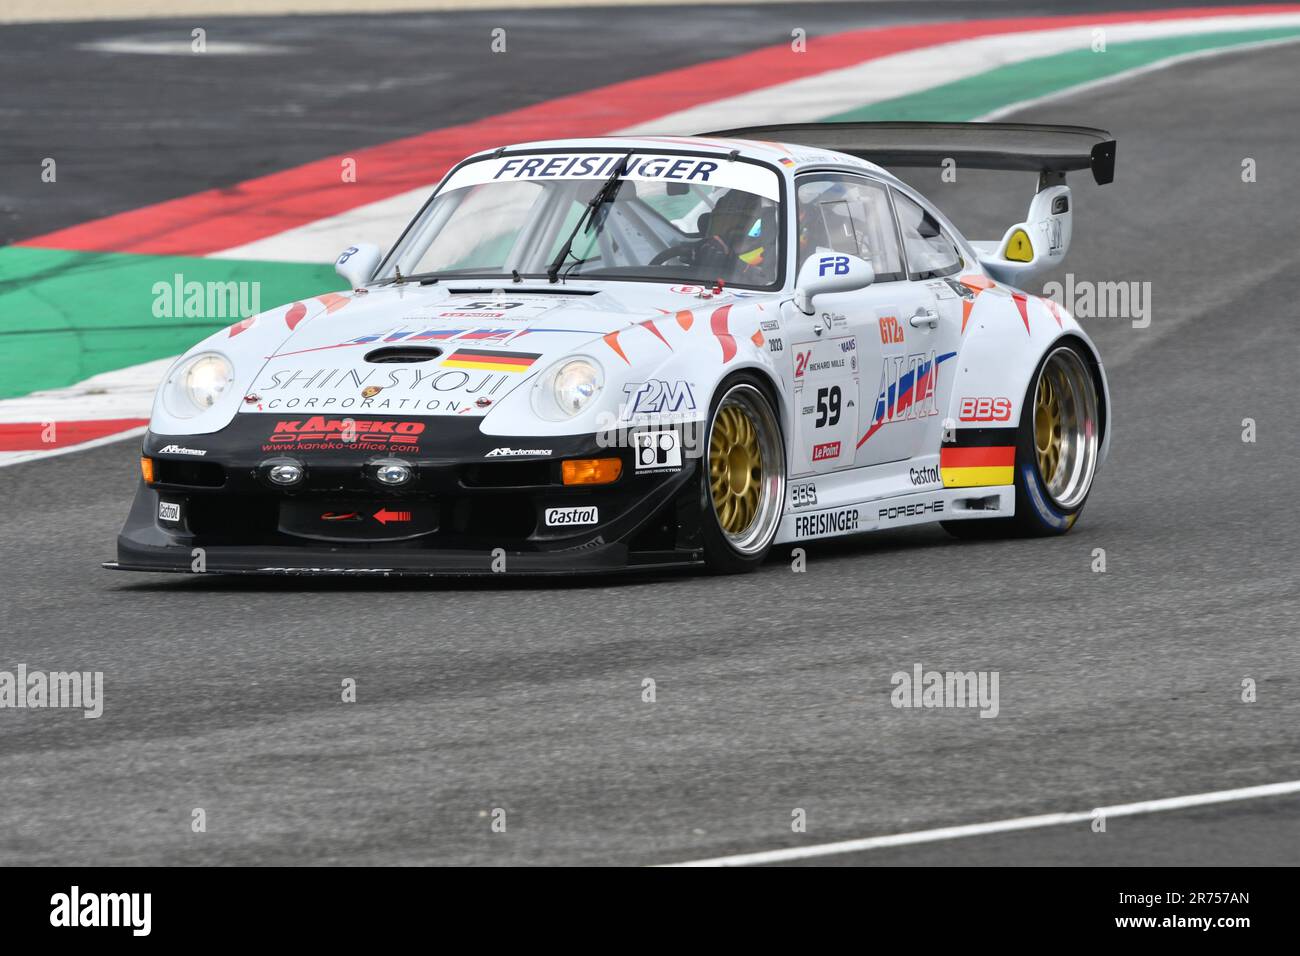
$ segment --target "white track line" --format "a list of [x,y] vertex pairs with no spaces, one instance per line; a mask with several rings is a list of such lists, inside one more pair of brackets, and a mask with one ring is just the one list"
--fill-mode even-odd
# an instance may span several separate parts
[[1300,43],[1300,35],[1256,41],[1249,41],[1177,54],[1122,71],[1036,97],[1008,104],[981,116],[975,117],[973,121],[982,122],[996,121],[1021,111],[1083,94],[1112,85],[1126,82],[1143,75],[1156,72],[1189,62],[1214,58],[1241,51],[1251,51]]
[[926,830],[692,861],[668,865],[680,867],[741,866],[795,861],[839,854],[1009,832],[1091,821],[1098,814],[1110,818],[1185,809],[1221,803],[1300,793],[1300,780],[1103,807],[1088,811],[1054,813],[975,824]]
[[94,420],[150,417],[155,392],[176,357],[168,357],[101,373],[70,386],[41,390],[17,397],[0,400],[0,424],[84,421]]

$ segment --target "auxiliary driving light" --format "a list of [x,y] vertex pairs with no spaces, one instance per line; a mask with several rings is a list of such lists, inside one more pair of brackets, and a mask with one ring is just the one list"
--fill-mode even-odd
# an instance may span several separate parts
[[267,477],[272,483],[284,487],[294,486],[301,483],[305,475],[304,469],[299,463],[283,461],[271,465],[267,473]]
[[567,460],[562,462],[562,480],[565,485],[578,485],[607,484],[615,481],[621,476],[622,462],[620,458],[606,458],[602,459],[583,459]]
[[398,462],[381,462],[376,463],[374,475],[376,480],[383,485],[392,487],[405,484],[412,478],[412,470],[408,465]]

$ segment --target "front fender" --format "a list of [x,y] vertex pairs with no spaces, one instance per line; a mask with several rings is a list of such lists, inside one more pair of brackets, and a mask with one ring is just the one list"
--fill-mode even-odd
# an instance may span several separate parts
[[[537,435],[590,434],[652,421],[690,422],[705,418],[712,395],[723,378],[739,370],[754,369],[775,384],[780,378],[769,351],[762,323],[778,323],[768,329],[779,329],[779,311],[774,301],[757,302],[735,299],[707,303],[631,323],[616,331],[595,338],[571,354],[591,356],[600,363],[606,380],[601,397],[589,408],[563,423],[539,419],[532,411],[530,388],[518,388],[503,399],[485,418],[481,429],[486,433],[508,432],[519,435],[524,424]],[[783,407],[784,401],[780,388],[773,387]]]

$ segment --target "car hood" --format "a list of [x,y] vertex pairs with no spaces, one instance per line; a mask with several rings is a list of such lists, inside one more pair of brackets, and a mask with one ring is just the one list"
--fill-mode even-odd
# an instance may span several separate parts
[[[481,416],[524,381],[566,355],[583,350],[630,325],[704,306],[718,306],[735,300],[732,293],[713,296],[700,287],[626,282],[535,290],[400,285],[322,297],[307,308],[296,302],[283,317],[289,332],[267,357],[245,393],[239,412],[246,414],[295,412]],[[291,313],[303,309],[295,323]]]

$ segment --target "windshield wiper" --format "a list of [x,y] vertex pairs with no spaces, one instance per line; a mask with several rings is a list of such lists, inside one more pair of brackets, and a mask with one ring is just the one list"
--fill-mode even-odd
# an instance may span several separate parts
[[549,282],[554,283],[558,280],[558,274],[564,263],[571,253],[571,247],[579,231],[592,220],[594,212],[608,202],[612,202],[621,184],[621,178],[625,173],[633,151],[628,151],[609,177],[596,192],[588,203],[557,255],[547,270]]

